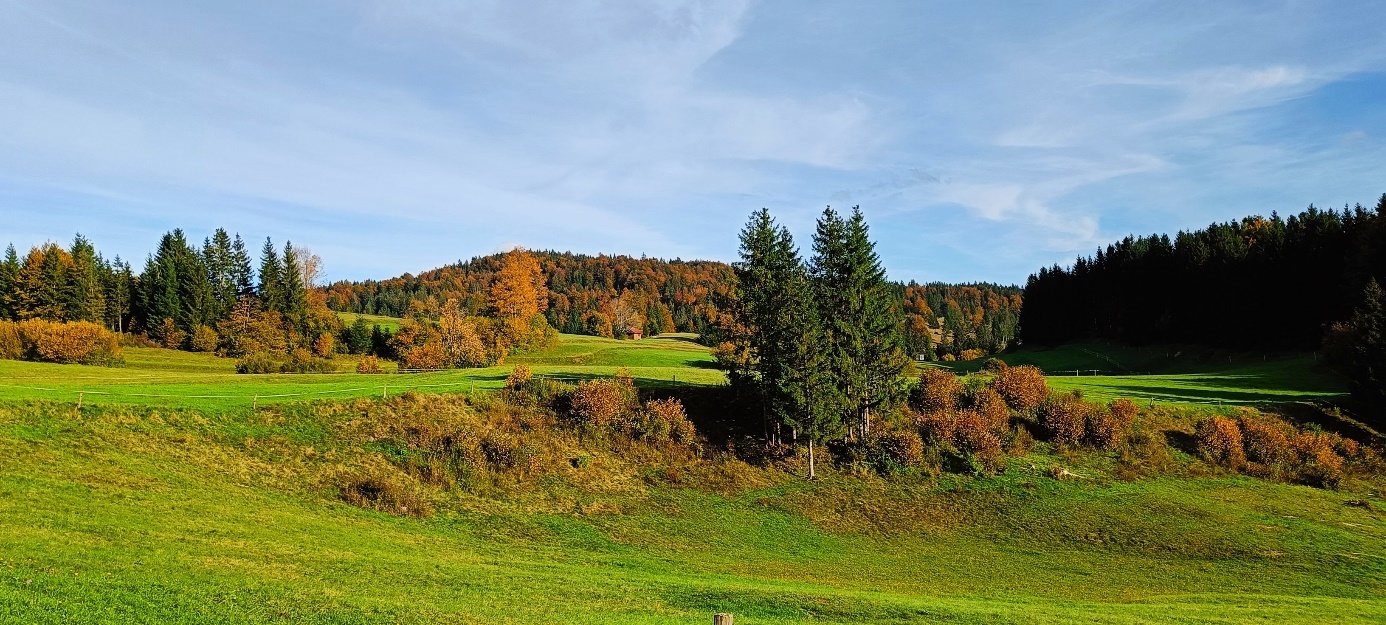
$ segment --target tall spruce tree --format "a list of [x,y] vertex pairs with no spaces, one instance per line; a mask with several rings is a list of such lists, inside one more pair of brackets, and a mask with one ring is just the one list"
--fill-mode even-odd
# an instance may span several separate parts
[[104,286],[106,307],[104,318],[108,327],[114,332],[124,332],[131,315],[134,298],[135,281],[130,264],[123,261],[117,255],[104,277]]
[[306,290],[297,252],[293,248],[291,242],[286,242],[283,254],[283,270],[281,281],[284,303],[283,313],[300,322],[307,308]]
[[224,228],[218,228],[210,238],[204,241],[203,254],[216,309],[212,316],[216,321],[226,318],[238,298],[238,288],[236,277],[234,252],[231,237]]
[[17,306],[18,302],[17,294],[20,265],[16,250],[13,244],[9,244],[6,250],[4,258],[0,263],[0,320],[13,320],[18,318]]
[[903,317],[869,234],[864,216],[857,206],[845,221],[829,206],[819,220],[814,238],[814,256],[810,264],[819,316],[822,320],[828,351],[826,358],[836,384],[843,394],[848,417],[863,436],[870,434],[872,411],[903,399],[904,388],[901,376],[908,360],[903,351]]
[[1362,302],[1349,322],[1349,332],[1352,342],[1347,371],[1351,391],[1355,397],[1376,409],[1386,407],[1386,294],[1375,279],[1371,279],[1365,289]]
[[81,234],[77,234],[70,249],[73,265],[68,275],[66,318],[73,321],[103,322],[106,304],[103,283],[104,265],[100,260],[93,245]]
[[[805,269],[787,229],[777,226],[767,210],[762,209],[753,214],[741,234],[741,261],[735,264],[740,292],[740,311],[749,344],[749,382],[754,384],[761,399],[767,426],[789,425],[805,436],[813,460],[813,444],[835,434],[840,423],[836,388],[831,382],[823,348],[823,335],[812,300],[813,293]],[[810,462],[810,476],[815,475],[815,464]]]
[[283,284],[284,269],[276,249],[268,236],[262,249],[257,295],[264,310],[283,311],[285,307]]
[[237,233],[234,238],[231,248],[231,271],[236,291],[236,299],[253,296],[255,287],[254,276],[251,266],[251,259],[246,246],[241,236]]

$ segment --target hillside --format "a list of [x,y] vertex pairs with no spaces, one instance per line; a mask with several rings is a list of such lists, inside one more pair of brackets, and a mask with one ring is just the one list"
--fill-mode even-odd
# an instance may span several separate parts
[[[511,368],[441,372],[401,397],[415,375],[234,375],[213,357],[159,349],[131,349],[124,370],[6,361],[0,418],[0,619],[22,622],[301,622],[702,623],[715,611],[732,611],[740,623],[886,623],[926,619],[965,623],[1314,622],[1369,623],[1386,619],[1386,510],[1379,481],[1350,478],[1336,492],[1244,477],[1198,460],[1184,447],[1095,451],[1061,450],[1044,441],[1008,460],[999,475],[979,477],[927,470],[881,476],[847,462],[805,482],[803,456],[744,462],[712,438],[700,450],[574,428],[482,389],[499,387]],[[707,350],[682,335],[632,342],[565,335],[557,346],[515,360],[557,378],[590,380],[627,367],[648,393],[717,388]],[[1136,422],[1178,441],[1212,408],[1165,403]],[[448,479],[423,478],[445,439],[470,450]],[[252,411],[243,395],[269,390],[338,391],[358,399],[273,398]],[[86,395],[80,410],[73,402],[76,388],[98,388],[127,395]],[[381,400],[379,383],[400,389]]]

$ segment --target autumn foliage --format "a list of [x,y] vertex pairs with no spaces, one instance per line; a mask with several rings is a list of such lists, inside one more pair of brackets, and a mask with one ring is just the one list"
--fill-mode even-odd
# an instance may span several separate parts
[[1034,366],[1024,365],[1025,366],[1007,367],[997,370],[990,385],[1005,401],[1010,407],[1018,412],[1027,413],[1036,409],[1048,396],[1049,390],[1042,372]]
[[86,322],[52,322],[37,318],[19,322],[0,322],[0,357],[69,364],[108,365],[118,363],[122,354],[116,335],[97,324]]
[[1222,416],[1212,416],[1200,422],[1196,429],[1195,436],[1199,453],[1206,461],[1236,470],[1244,467],[1246,459],[1241,431],[1236,421]]
[[1053,395],[1039,407],[1039,421],[1056,443],[1073,446],[1081,443],[1088,428],[1088,421],[1093,408],[1076,395],[1071,393]]

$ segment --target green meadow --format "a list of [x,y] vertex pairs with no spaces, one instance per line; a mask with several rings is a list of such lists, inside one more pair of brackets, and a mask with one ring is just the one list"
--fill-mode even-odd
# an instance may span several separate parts
[[337,374],[235,374],[235,361],[210,355],[155,348],[124,348],[125,365],[110,368],[0,360],[0,399],[41,399],[70,402],[101,405],[122,404],[196,408],[204,410],[227,409],[328,398],[377,397],[410,390],[427,393],[462,392],[500,388],[515,363],[528,364],[535,373],[571,380],[611,376],[624,367],[642,386],[723,384],[725,376],[713,367],[709,351],[693,341],[689,335],[670,334],[632,342],[585,336],[562,335],[554,346],[536,353],[516,355],[499,367],[404,374],[366,375],[354,373],[358,358],[339,356]]
[[[1021,349],[996,356],[1011,365],[1033,365],[1046,372],[1052,387],[1062,390],[1081,390],[1085,397],[1107,401],[1121,397],[1161,403],[1217,405],[1253,404],[1259,405],[1332,399],[1346,395],[1345,383],[1311,354],[1258,355],[1163,347],[1134,348],[1095,343],[1066,345],[1048,349]],[[938,364],[960,373],[975,371],[981,367],[982,361]]]
[[[352,359],[340,358],[341,374],[236,376],[228,359],[156,349],[126,349],[124,367],[100,368],[0,361],[0,623],[708,623],[715,611],[733,612],[737,623],[1378,623],[1386,621],[1386,508],[1380,482],[1349,481],[1339,492],[1275,483],[1221,472],[1175,448],[1169,467],[1140,478],[1120,477],[1118,452],[1064,453],[1042,442],[996,476],[905,475],[886,478],[841,467],[804,481],[793,459],[779,468],[753,466],[710,448],[701,458],[683,458],[657,448],[563,434],[563,452],[579,459],[534,475],[500,475],[481,486],[437,489],[434,515],[418,518],[357,508],[341,501],[333,477],[350,468],[383,466],[396,449],[349,435],[370,410],[401,410],[419,400],[400,393],[448,393],[499,388],[514,362],[564,380],[608,376],[624,367],[645,387],[723,384],[707,350],[684,335],[668,335],[636,342],[564,335],[553,348],[512,357],[505,367],[424,374],[357,375]],[[1101,396],[1139,389],[1201,401],[1200,387],[1262,401],[1295,400],[1330,391],[1302,381],[1313,362],[1286,358],[1217,372],[1052,379],[1055,386]],[[1190,432],[1197,410],[1163,412],[1160,426]],[[487,410],[489,393],[469,398],[435,397]],[[1054,467],[1069,468],[1078,478],[1054,479]]]

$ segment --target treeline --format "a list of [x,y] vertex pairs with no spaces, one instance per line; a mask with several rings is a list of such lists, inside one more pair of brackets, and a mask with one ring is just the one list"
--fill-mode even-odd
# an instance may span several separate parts
[[[730,292],[732,271],[728,265],[716,262],[648,259],[625,256],[593,256],[546,251],[535,252],[549,297],[544,313],[549,325],[565,333],[605,336],[629,336],[634,329],[648,336],[665,332],[704,332],[718,318],[718,301]],[[469,314],[480,314],[489,308],[488,291],[504,263],[505,254],[483,256],[423,273],[379,281],[337,282],[326,288],[328,306],[333,310],[400,317],[435,314],[448,300],[455,300]]]
[[974,360],[988,354],[1001,352],[1013,343],[1016,337],[1023,293],[1020,287],[981,283],[951,285],[940,283],[919,284],[912,282],[897,287],[904,313],[904,331],[907,353],[928,359],[961,360]]
[[[623,256],[590,256],[549,251],[533,253],[539,260],[549,300],[544,314],[550,325],[564,333],[624,338],[637,328],[646,336],[673,331],[711,335],[733,305],[736,277],[732,266],[714,261],[664,260]],[[973,359],[1003,350],[1015,340],[1021,289],[984,283],[960,285],[891,283],[891,292],[905,313],[902,323],[906,352],[912,357]],[[500,254],[481,257],[414,276],[407,275],[382,281],[338,282],[326,287],[326,304],[333,310],[400,317],[435,316],[447,300],[457,300],[464,311],[475,315],[488,309],[488,289],[504,259]]]
[[1274,213],[1268,218],[1252,216],[1194,231],[1126,238],[1090,256],[1078,258],[1072,266],[1045,268],[1030,277],[1025,288],[1021,335],[1027,343],[1054,344],[1087,339],[1115,340],[1130,343],[1189,343],[1220,347],[1275,350],[1316,348],[1332,324],[1346,319],[1361,301],[1368,280],[1386,278],[1386,195],[1373,211],[1359,205],[1339,211],[1310,208],[1286,219]]

